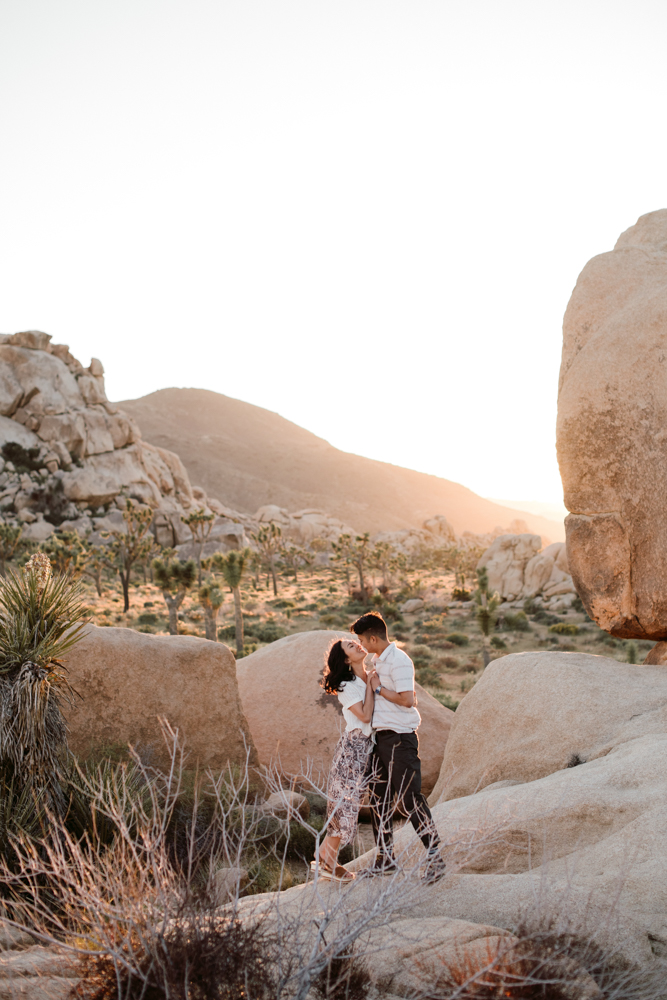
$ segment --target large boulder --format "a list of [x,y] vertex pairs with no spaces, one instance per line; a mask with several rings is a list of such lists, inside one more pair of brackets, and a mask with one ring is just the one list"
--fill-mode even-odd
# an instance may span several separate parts
[[592,258],[580,275],[565,314],[558,406],[558,455],[567,508],[572,512],[565,521],[569,564],[579,594],[590,616],[613,635],[661,640],[667,638],[667,510],[660,487],[667,473],[667,382],[664,376],[667,352],[667,209],[642,216],[636,224],[621,235],[613,251]]
[[667,673],[659,666],[630,665],[602,656],[544,651],[511,654],[492,661],[456,711],[439,778],[431,800],[468,795],[499,781],[527,782],[604,755],[620,743],[649,734],[667,734]]
[[[297,774],[311,761],[317,771],[324,775],[328,772],[335,746],[345,725],[337,697],[325,694],[320,686],[325,654],[333,640],[350,634],[319,630],[292,634],[269,645],[238,661],[237,674],[242,705],[262,764],[266,765],[279,758],[285,772]],[[438,778],[449,731],[454,714],[416,684],[422,723],[418,732],[422,762],[423,789],[428,795]]]
[[87,627],[84,637],[67,656],[65,662],[70,683],[80,697],[65,713],[70,731],[70,747],[79,755],[85,756],[101,746],[131,745],[150,756],[151,762],[164,767],[169,762],[158,721],[164,717],[179,734],[189,752],[191,764],[220,769],[229,761],[245,764],[247,746],[251,764],[257,764],[257,756],[239,698],[233,654],[225,645],[189,636],[156,636],[127,629],[91,626]]

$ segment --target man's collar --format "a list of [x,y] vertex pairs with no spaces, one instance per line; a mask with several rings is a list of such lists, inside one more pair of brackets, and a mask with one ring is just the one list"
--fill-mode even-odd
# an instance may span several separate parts
[[395,647],[395,642],[391,641],[382,653],[377,657],[376,662],[384,661],[391,649]]

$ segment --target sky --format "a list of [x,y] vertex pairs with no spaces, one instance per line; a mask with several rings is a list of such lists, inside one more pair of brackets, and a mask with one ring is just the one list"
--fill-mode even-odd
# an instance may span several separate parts
[[607,251],[640,214],[666,206],[667,3],[644,0],[133,0],[0,0],[0,332],[44,329],[87,365],[93,355],[105,363],[109,399],[122,400],[174,385],[207,388],[275,411],[348,451],[456,480],[485,496],[562,503],[555,451],[556,397],[563,313],[578,274],[590,256]]

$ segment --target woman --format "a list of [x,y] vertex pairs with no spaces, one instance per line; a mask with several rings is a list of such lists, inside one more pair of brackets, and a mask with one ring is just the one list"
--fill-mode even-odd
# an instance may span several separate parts
[[[363,663],[368,652],[353,638],[335,641],[328,652],[322,686],[327,694],[336,694],[342,707],[346,728],[335,749],[329,776],[327,795],[328,800],[327,835],[321,847],[319,862],[319,877],[343,883],[352,882],[355,876],[337,863],[339,848],[352,842],[355,836],[369,755],[372,749],[374,740],[371,722],[374,704],[374,694]],[[317,861],[312,861],[311,866],[313,872],[317,867]]]

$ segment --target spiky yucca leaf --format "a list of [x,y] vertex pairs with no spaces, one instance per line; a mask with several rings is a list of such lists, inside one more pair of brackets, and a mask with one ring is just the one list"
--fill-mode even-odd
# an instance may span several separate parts
[[47,667],[57,662],[80,639],[86,623],[86,613],[81,602],[81,584],[73,583],[67,575],[52,575],[43,586],[36,573],[28,572],[19,575],[13,574],[0,585],[0,674],[6,674],[28,662]]

